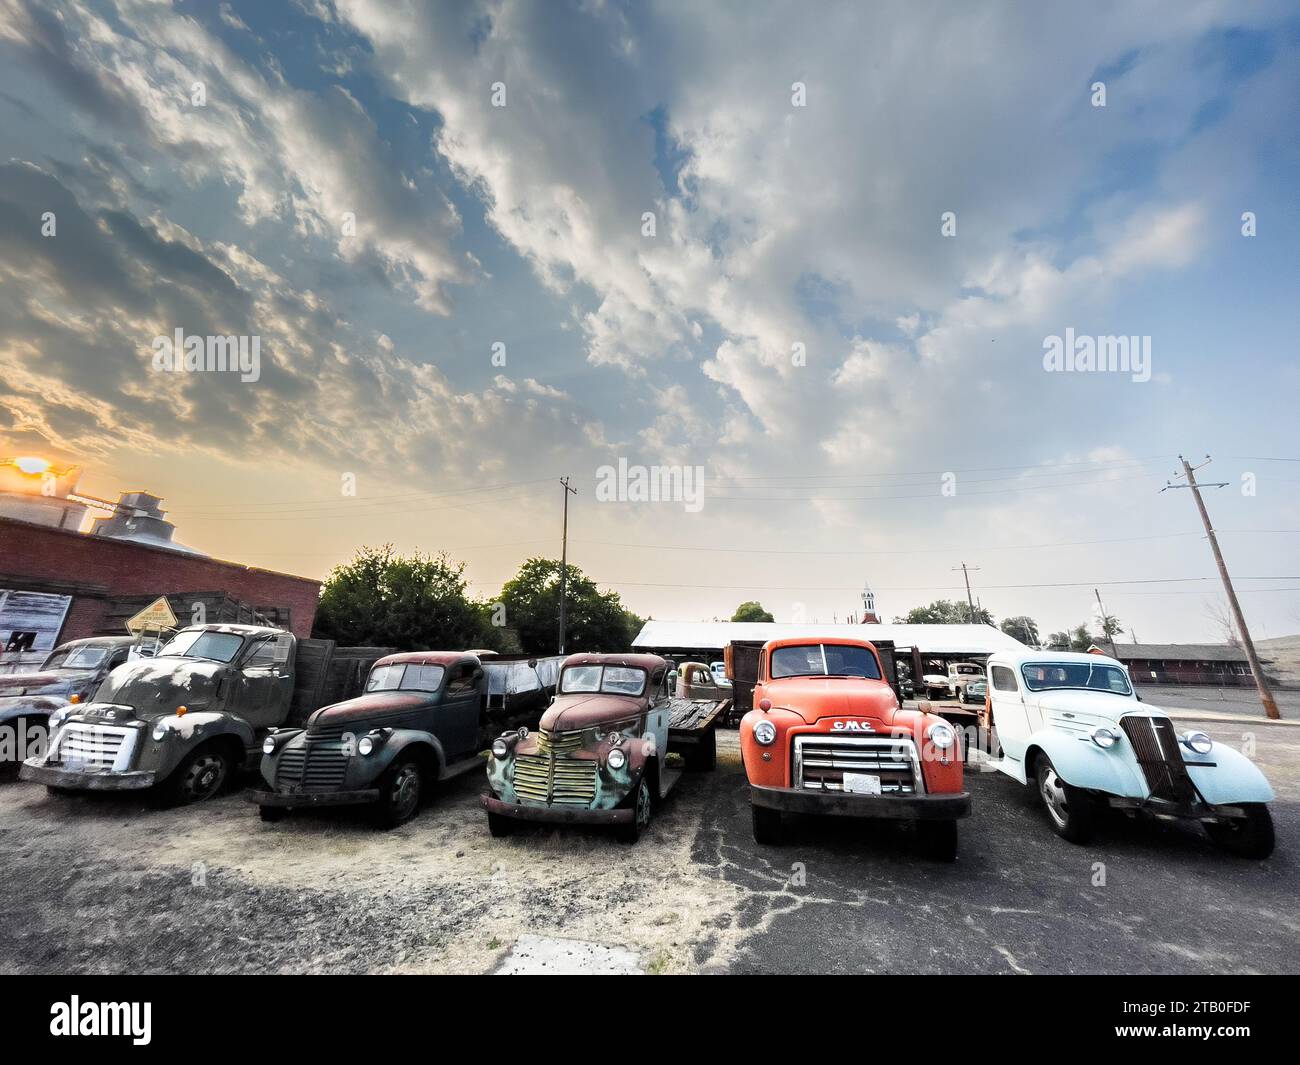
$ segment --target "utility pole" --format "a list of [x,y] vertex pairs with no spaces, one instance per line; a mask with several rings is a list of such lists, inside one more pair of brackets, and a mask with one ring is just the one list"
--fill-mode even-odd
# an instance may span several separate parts
[[1201,487],[1227,487],[1227,482],[1199,484],[1194,477],[1195,470],[1208,465],[1211,460],[1207,454],[1205,462],[1194,469],[1182,455],[1179,456],[1187,484],[1167,483],[1163,491],[1170,488],[1190,488],[1194,498],[1210,544],[1251,670],[1267,717],[1278,720],[1281,716],[1259,660],[1243,614],[1200,491]]
[[561,561],[559,615],[558,654],[565,655],[566,629],[567,569],[567,525],[568,499],[570,494],[576,495],[577,491],[569,486],[569,477],[560,478],[563,492],[562,557]]
[[969,567],[964,562],[958,567],[952,567],[954,572],[960,569],[964,574],[967,593],[969,610],[968,621],[974,624],[975,614],[975,607],[971,589],[968,570],[979,571],[980,567]]
[[1094,588],[1094,593],[1098,603],[1102,628],[1104,634],[1108,637],[1112,652],[1112,657],[1117,658],[1117,650],[1113,633],[1111,630],[1110,617],[1108,616],[1102,603],[1098,589]]

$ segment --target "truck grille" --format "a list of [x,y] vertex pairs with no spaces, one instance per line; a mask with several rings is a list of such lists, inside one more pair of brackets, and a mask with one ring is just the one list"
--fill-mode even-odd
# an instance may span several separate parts
[[345,740],[345,730],[341,726],[307,732],[304,745],[287,747],[281,752],[276,769],[276,789],[283,790],[291,787],[316,788],[340,787],[345,778],[348,754],[356,740]]
[[844,791],[843,779],[846,771],[868,774],[880,777],[882,794],[912,795],[922,788],[915,747],[912,741],[881,737],[877,738],[803,735],[795,737],[794,764],[796,786],[804,789],[837,792]]
[[582,734],[581,730],[567,731],[549,731],[541,728],[538,733],[538,743],[537,750],[539,755],[548,755],[553,751],[558,755],[564,755],[580,749],[582,742]]
[[1196,794],[1181,754],[1172,722],[1168,718],[1139,715],[1127,715],[1121,718],[1120,725],[1131,743],[1138,762],[1141,767],[1152,797],[1181,804],[1195,802]]
[[514,765],[513,785],[518,796],[534,802],[559,805],[579,805],[588,806],[595,800],[597,767],[594,759],[558,758],[549,755],[523,754],[516,757]]
[[77,723],[69,723],[63,727],[59,740],[58,759],[63,764],[71,767],[110,771],[114,770],[123,771],[129,766],[137,730],[114,726],[89,725]]

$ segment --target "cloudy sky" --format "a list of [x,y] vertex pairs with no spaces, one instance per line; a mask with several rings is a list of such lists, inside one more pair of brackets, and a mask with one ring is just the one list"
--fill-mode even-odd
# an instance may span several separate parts
[[[1229,483],[1206,496],[1257,637],[1300,631],[1300,445],[1297,441],[1300,211],[1300,19],[1292,3],[1006,4],[393,3],[380,0],[191,3],[0,0],[0,454],[37,454],[83,466],[82,490],[102,496],[141,487],[165,496],[181,540],[210,553],[280,570],[321,576],[363,542],[450,552],[489,597],[528,554],[558,555],[562,475],[573,478],[570,557],[639,613],[678,620],[728,616],[740,599],[758,598],[782,620],[843,620],[870,579],[886,619],[937,597],[965,596],[957,564],[970,563],[976,595],[998,616],[1029,613],[1048,631],[1091,619],[1094,589],[1142,641],[1214,639],[1215,569],[1187,491],[1160,492],[1180,454],[1215,457],[1201,477]],[[152,342],[175,332],[261,337],[261,375],[157,372]],[[703,506],[596,499],[599,468],[626,463],[703,468]],[[1064,335],[1150,337],[1151,374],[1046,372],[1044,340]]]

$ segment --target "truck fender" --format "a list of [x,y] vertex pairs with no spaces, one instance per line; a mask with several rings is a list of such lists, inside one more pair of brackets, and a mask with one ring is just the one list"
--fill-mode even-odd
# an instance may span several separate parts
[[[1215,741],[1213,748],[1206,756],[1194,755],[1180,744],[1191,779],[1206,802],[1212,805],[1244,803],[1262,803],[1272,801],[1275,795],[1267,779],[1257,765],[1246,756],[1232,747]],[[1197,761],[1212,763],[1212,765],[1197,765]]]
[[370,757],[375,758],[376,777],[390,766],[403,752],[411,750],[424,756],[436,759],[439,779],[447,764],[443,747],[437,737],[426,731],[411,729],[395,729],[383,746]]
[[46,696],[30,696],[0,700],[0,724],[18,718],[47,717],[56,710],[70,705],[68,697]]
[[172,715],[160,719],[187,744],[192,745],[220,736],[232,736],[240,741],[246,752],[254,743],[254,733],[252,727],[241,718],[215,711],[192,711],[180,716]]
[[1118,796],[1142,798],[1148,794],[1145,780],[1129,746],[1124,742],[1111,749],[1102,749],[1089,739],[1047,730],[1041,730],[1030,736],[1022,769],[1028,784],[1033,760],[1039,752],[1045,753],[1052,763],[1058,776],[1067,783],[1081,789],[1099,791]]

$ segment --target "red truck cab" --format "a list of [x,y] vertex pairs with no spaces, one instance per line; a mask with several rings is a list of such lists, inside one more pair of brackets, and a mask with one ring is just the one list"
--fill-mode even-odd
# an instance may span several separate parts
[[741,755],[750,786],[754,837],[761,845],[781,842],[783,813],[796,813],[915,820],[920,845],[931,857],[952,861],[957,851],[957,820],[969,814],[970,796],[963,788],[962,745],[955,729],[939,716],[901,707],[884,676],[877,651],[871,643],[860,639],[811,637],[770,640],[760,652],[753,706],[740,723]]

